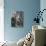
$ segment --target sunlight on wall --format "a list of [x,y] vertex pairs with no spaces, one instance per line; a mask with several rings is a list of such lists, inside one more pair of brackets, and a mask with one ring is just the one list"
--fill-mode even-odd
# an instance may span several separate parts
[[3,42],[4,40],[4,10],[3,6],[4,6],[3,0],[0,0],[0,42]]
[[3,10],[4,9],[0,8],[0,41],[4,41],[4,21],[3,16],[4,18],[3,14],[4,16]]

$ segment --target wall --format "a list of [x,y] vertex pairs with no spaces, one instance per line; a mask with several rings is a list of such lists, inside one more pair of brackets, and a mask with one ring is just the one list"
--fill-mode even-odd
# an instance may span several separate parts
[[[5,5],[4,10],[4,30],[5,40],[10,41],[17,41],[21,38],[25,36],[30,30],[31,32],[32,25],[32,21],[34,17],[36,17],[35,11],[36,12],[38,12],[40,8],[40,0],[4,0],[5,3],[3,4]],[[11,26],[11,16],[13,11],[24,11],[24,27],[22,28],[15,28],[17,27],[13,28]]]
[[3,1],[5,0],[0,0],[0,42],[3,42],[4,40],[4,10],[3,5],[4,7],[4,2]]
[[[43,22],[41,21],[40,25],[45,26],[46,28],[46,11],[44,11],[42,16],[43,18]],[[40,3],[40,7],[41,11],[44,9],[46,9],[46,0],[41,0]]]

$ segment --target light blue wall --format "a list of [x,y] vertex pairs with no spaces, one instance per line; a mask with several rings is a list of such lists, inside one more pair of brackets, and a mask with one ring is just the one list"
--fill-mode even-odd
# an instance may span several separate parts
[[[44,11],[42,16],[43,18],[43,23],[41,20],[40,25],[41,25],[46,27],[46,11]],[[40,10],[43,11],[41,10],[46,9],[46,0],[41,0],[40,3]]]
[[[32,20],[35,16],[36,18],[36,16],[35,12],[39,10],[37,9],[40,9],[40,0],[5,0],[4,3],[5,1],[4,6],[5,4],[4,15],[4,21],[5,19],[4,24],[5,28],[4,26],[5,30],[4,28],[5,33],[4,31],[5,39],[5,40],[10,41],[17,41],[21,38],[23,37],[31,30],[32,26]],[[17,27],[13,28],[11,26],[11,16],[13,11],[24,11],[24,27],[22,28],[15,28]]]

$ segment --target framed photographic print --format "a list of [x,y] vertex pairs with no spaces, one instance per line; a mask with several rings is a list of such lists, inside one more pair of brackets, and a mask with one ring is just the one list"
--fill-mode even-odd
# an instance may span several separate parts
[[22,11],[17,11],[15,12],[14,12],[12,17],[11,18],[11,27],[23,27],[24,23],[24,12]]

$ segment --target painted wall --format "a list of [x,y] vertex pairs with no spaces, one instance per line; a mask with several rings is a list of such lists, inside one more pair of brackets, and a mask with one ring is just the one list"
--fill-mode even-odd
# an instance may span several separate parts
[[[46,10],[43,12],[42,18],[43,16],[43,23],[41,20],[40,25],[45,26],[46,26]],[[41,11],[44,9],[46,9],[46,4],[46,0],[41,0],[40,3],[40,7]]]
[[[5,0],[4,3],[5,1],[4,6],[5,4],[4,11],[4,30],[5,40],[10,41],[17,41],[21,38],[25,36],[30,30],[31,32],[32,25],[32,21],[34,17],[36,17],[35,11],[36,12],[38,12],[40,8],[40,0]],[[22,28],[15,28],[17,27],[13,28],[11,26],[11,20],[12,12],[14,12],[15,11],[24,11],[24,27]]]
[[3,9],[4,5],[4,1],[3,3],[4,0],[0,0],[0,42],[3,42],[4,40],[4,7]]

